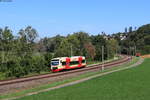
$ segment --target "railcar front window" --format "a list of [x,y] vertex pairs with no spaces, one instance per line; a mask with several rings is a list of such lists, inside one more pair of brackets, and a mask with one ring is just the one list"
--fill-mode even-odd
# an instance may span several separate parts
[[58,62],[54,61],[56,62],[51,62],[51,65],[54,66],[59,65],[59,62],[57,61]]

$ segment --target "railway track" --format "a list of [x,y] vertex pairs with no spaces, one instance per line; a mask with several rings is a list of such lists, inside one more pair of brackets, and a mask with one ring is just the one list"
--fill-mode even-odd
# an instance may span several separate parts
[[[74,70],[66,71],[57,73],[53,73],[40,75],[29,77],[19,78],[17,79],[3,80],[0,81],[0,87],[3,86],[7,85],[18,84],[20,83],[32,81],[42,79],[51,78],[55,78],[60,76],[67,75],[80,72],[85,72],[90,71],[101,70],[102,68],[102,64],[97,64],[95,65],[91,65],[93,66],[78,69]],[[120,59],[112,62],[108,62],[103,64],[104,68],[107,68],[115,66],[120,65],[129,61],[130,61],[131,57],[129,57],[125,55],[122,56],[124,57]]]

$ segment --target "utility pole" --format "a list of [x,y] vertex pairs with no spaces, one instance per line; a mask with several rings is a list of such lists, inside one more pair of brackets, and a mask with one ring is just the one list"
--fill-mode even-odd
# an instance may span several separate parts
[[129,46],[129,57],[131,54],[131,50]]
[[107,60],[109,60],[109,46],[107,46]]
[[135,56],[136,54],[136,44],[135,46]]
[[117,48],[116,46],[116,57],[118,52]]
[[128,49],[128,58],[130,54],[130,46]]
[[119,53],[121,56],[121,46],[119,46]]
[[102,46],[102,70],[104,70],[104,46]]
[[131,46],[129,46],[129,57],[132,58],[132,54],[131,50],[132,50]]

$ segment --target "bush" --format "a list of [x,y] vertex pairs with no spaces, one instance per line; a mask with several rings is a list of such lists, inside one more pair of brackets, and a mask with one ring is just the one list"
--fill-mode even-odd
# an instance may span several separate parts
[[15,60],[16,59],[9,61],[7,64],[8,68],[9,66],[8,72],[6,72],[6,77],[19,77],[24,76],[24,72],[22,67],[20,65],[20,60],[19,59]]
[[50,70],[48,69],[52,66],[50,66],[50,62],[52,58],[52,54],[50,53],[46,53],[45,55],[44,53],[45,65],[47,69],[45,70]]
[[46,66],[45,68],[45,61],[43,56],[33,56],[30,63],[32,70],[31,68],[32,72],[40,73],[40,72],[45,70]]
[[145,45],[141,51],[142,55],[146,54],[150,54],[150,45]]

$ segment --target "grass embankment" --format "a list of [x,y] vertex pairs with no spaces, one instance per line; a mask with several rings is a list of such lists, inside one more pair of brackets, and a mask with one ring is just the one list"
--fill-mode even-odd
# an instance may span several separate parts
[[129,63],[122,65],[124,66],[120,66],[109,69],[103,71],[97,72],[91,72],[81,75],[77,77],[73,78],[58,82],[52,83],[53,84],[43,85],[42,86],[35,88],[26,90],[15,93],[8,94],[6,95],[2,95],[1,94],[0,99],[4,98],[8,98],[17,96],[21,96],[28,93],[37,91],[45,89],[56,86],[62,84],[70,82],[84,78],[90,76],[101,73],[109,71],[116,69],[122,68],[123,67],[128,66],[138,61],[139,59],[140,58],[135,58],[130,62]]
[[[104,61],[105,62],[109,62],[117,60],[121,58],[120,56],[116,56],[112,58]],[[97,61],[87,61],[87,65],[97,64],[101,64],[103,62]]]
[[95,78],[91,80],[85,82],[70,86],[54,90],[47,92],[40,93],[36,95],[29,96],[18,99],[20,100],[63,100],[106,100],[149,100],[150,98],[150,94],[149,96],[150,90],[149,85],[150,83],[150,79],[149,81],[150,75],[149,77],[150,69],[150,59],[146,59],[144,62],[144,63],[137,67],[122,71],[113,73],[102,77]]

